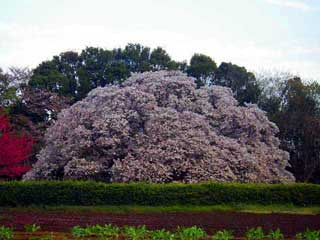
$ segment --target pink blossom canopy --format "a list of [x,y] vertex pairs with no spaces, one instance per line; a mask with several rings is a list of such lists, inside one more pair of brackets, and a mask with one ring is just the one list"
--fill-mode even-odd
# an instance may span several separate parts
[[228,182],[232,181],[243,182],[289,182],[294,181],[293,175],[284,169],[288,166],[289,154],[279,148],[279,139],[275,136],[279,130],[256,105],[239,106],[232,93],[231,89],[219,86],[204,87],[197,89],[193,78],[177,71],[160,71],[135,74],[120,86],[109,86],[92,90],[87,97],[61,112],[55,124],[46,133],[46,145],[38,155],[38,160],[31,170],[25,175],[23,179],[93,179],[111,182],[121,182],[140,181],[161,183],[175,181],[190,182],[211,181]]

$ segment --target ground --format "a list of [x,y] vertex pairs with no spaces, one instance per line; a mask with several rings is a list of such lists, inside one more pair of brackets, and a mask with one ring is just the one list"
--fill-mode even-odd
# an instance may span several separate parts
[[[165,210],[164,208],[153,211],[149,209],[142,209],[136,211],[128,208],[121,211],[117,210],[111,211],[106,207],[100,207],[95,210],[92,208],[63,208],[34,209],[30,208],[2,209],[0,214],[0,225],[12,226],[17,231],[23,231],[25,224],[30,224],[35,223],[41,226],[42,231],[51,232],[61,232],[70,233],[70,229],[76,225],[84,226],[98,224],[113,224],[119,226],[130,225],[134,226],[145,225],[150,229],[162,229],[175,230],[177,226],[191,226],[196,225],[204,229],[210,234],[217,230],[224,229],[232,230],[235,236],[239,237],[243,237],[246,231],[250,228],[259,226],[263,227],[265,231],[280,228],[286,237],[294,237],[296,233],[305,231],[307,228],[312,229],[320,229],[320,214],[305,214],[305,209],[301,208],[301,211],[296,211],[296,213],[257,213],[226,211],[210,211],[208,207],[203,209],[181,212],[178,207],[176,212],[173,208]],[[22,240],[24,235],[19,234]]]

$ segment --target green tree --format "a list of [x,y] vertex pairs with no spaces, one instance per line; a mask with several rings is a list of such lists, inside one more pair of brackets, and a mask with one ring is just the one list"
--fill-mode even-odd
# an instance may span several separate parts
[[172,60],[165,50],[159,47],[150,52],[150,48],[137,44],[133,44],[129,43],[124,49],[116,49],[110,50],[92,47],[88,47],[79,54],[75,52],[70,51],[62,53],[58,56],[54,56],[52,60],[43,62],[36,68],[30,82],[30,86],[38,88],[43,88],[60,95],[73,97],[74,100],[78,100],[86,96],[87,93],[94,88],[101,86],[103,87],[112,84],[118,84],[122,82],[134,72],[139,72],[160,70],[164,69],[185,71],[186,67],[186,62],[176,62]]
[[131,44],[131,43],[126,46],[122,52],[122,59],[130,72],[140,72],[149,71],[151,70],[150,57],[150,48],[142,46],[143,45],[137,44]]
[[55,62],[58,60],[54,60],[56,61],[46,61],[41,63],[34,71],[34,73],[29,83],[30,86],[36,88],[41,88],[49,90],[49,91],[57,93],[61,95],[72,96],[76,94],[70,90],[69,86],[75,84],[73,83],[68,83],[71,81],[76,81],[71,79],[70,79],[60,71],[58,67]]
[[130,75],[130,72],[125,63],[121,62],[113,62],[115,63],[111,63],[106,73],[108,77],[109,81],[108,85],[109,84],[119,84],[126,80]]
[[[117,83],[127,76],[129,71],[124,63],[120,60],[115,60],[116,52],[114,51],[105,50],[101,48],[88,47],[81,52],[80,57],[82,65],[77,68],[78,76],[78,85],[77,90],[76,99],[81,99],[86,96],[87,93],[94,88],[100,86],[104,87],[104,86]],[[123,73],[123,75],[120,74]]]
[[187,70],[188,66],[186,61],[182,61],[182,62],[171,60],[168,64],[168,70],[178,70],[183,72],[187,72]]
[[263,110],[267,112],[269,119],[273,121],[273,118],[276,113],[280,111],[284,101],[284,97],[283,93],[289,79],[293,79],[295,76],[288,72],[276,71],[262,71],[264,72],[255,73],[255,75],[261,91],[258,102],[258,106]]
[[244,68],[231,63],[227,63],[223,62],[215,72],[215,76],[214,79],[213,84],[218,85],[229,87],[233,90],[236,98],[240,104],[249,103],[257,103],[260,95],[261,91],[257,82],[254,74],[248,71]]
[[195,77],[197,80],[196,82],[198,87],[211,84],[214,77],[214,74],[217,69],[217,65],[216,64],[210,57],[203,54],[194,54],[191,59],[187,71],[188,75]]
[[291,170],[298,181],[309,182],[315,182],[320,183],[320,121],[318,100],[320,96],[320,89],[318,83],[304,84],[299,77],[295,77],[286,81],[286,84],[279,98],[280,106],[279,111],[272,114],[271,116],[272,120],[276,123],[280,130],[279,136],[282,141],[282,147],[290,153],[290,158]]
[[308,96],[312,98],[315,103],[315,114],[320,117],[320,85],[318,81],[314,81],[307,85],[308,95]]
[[262,93],[259,99],[258,103],[260,107],[267,112],[269,119],[276,123],[280,130],[279,137],[281,141],[282,148],[286,150],[290,153],[290,170],[295,176],[297,181],[308,182],[315,182],[320,183],[320,122],[320,86],[317,82],[305,83],[298,77],[286,72],[265,72],[256,74]]
[[160,47],[158,47],[152,51],[150,58],[150,62],[153,68],[153,70],[161,70],[168,69],[171,64],[172,67],[172,61],[170,57],[166,51]]
[[8,72],[5,73],[0,67],[0,108],[7,113],[10,112],[15,103],[19,100],[19,95],[17,94],[19,89],[19,85],[23,83],[21,78],[17,78],[22,76],[20,74],[16,75],[17,72],[23,73],[24,71],[17,68],[10,68]]
[[84,89],[84,87],[80,85],[85,81],[81,78],[85,75],[90,82],[89,87],[90,85],[90,90],[99,86],[103,87],[109,83],[109,81],[105,73],[107,71],[108,65],[113,59],[113,52],[111,51],[100,48],[91,47],[87,47],[87,48],[81,51],[80,57],[82,64],[78,68],[79,80],[79,84],[78,88]]
[[[2,69],[0,67],[0,106],[5,106],[7,104],[8,98],[9,86],[9,80],[8,76],[4,73]],[[10,93],[9,95],[11,95]]]

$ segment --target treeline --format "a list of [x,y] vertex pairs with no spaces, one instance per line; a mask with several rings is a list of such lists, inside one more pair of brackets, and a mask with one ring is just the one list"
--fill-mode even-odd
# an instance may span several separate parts
[[230,87],[233,91],[240,104],[254,103],[267,112],[269,119],[276,123],[280,130],[279,137],[281,141],[281,147],[290,153],[291,172],[293,172],[298,181],[316,182],[320,184],[320,110],[320,85],[316,82],[304,82],[299,77],[286,73],[263,73],[255,74],[248,71],[243,67],[230,63],[223,62],[218,66],[212,58],[203,54],[194,54],[188,63],[173,60],[165,50],[159,47],[154,49],[137,44],[128,44],[124,49],[107,49],[88,47],[79,53],[72,51],[64,52],[41,64],[31,71],[27,69],[11,68],[5,73],[0,71],[0,105],[9,113],[13,127],[17,130],[32,135],[37,143],[34,148],[30,162],[35,160],[35,155],[42,145],[44,132],[60,110],[85,97],[89,91],[99,86],[118,85],[127,79],[134,72],[165,70],[180,70],[195,78],[198,87],[206,85],[220,85]]
[[241,103],[248,102],[257,102],[260,92],[255,77],[252,73],[246,71],[246,69],[230,63],[222,63],[218,68],[214,61],[208,56],[201,54],[196,54],[191,58],[189,66],[186,62],[173,61],[166,51],[159,47],[152,50],[139,44],[129,44],[123,49],[115,49],[111,50],[89,47],[83,50],[79,53],[70,51],[62,53],[58,56],[54,56],[52,60],[43,62],[38,67],[34,69],[29,85],[38,88],[44,88],[64,96],[68,96],[72,98],[76,101],[86,96],[89,91],[97,87],[115,84],[120,84],[134,72],[139,72],[165,70],[179,70],[197,78],[197,83],[199,87],[203,85],[217,84],[231,87],[236,93],[237,97]]

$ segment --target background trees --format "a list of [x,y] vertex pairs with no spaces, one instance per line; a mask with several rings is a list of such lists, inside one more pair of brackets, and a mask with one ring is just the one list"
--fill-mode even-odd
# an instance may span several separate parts
[[196,78],[197,87],[217,85],[230,87],[234,92],[235,98],[243,105],[247,103],[256,103],[262,109],[267,112],[269,119],[277,124],[280,130],[281,147],[289,152],[291,157],[291,170],[299,181],[305,181],[320,182],[319,166],[320,162],[319,143],[320,96],[319,98],[320,87],[317,82],[306,82],[289,73],[273,72],[251,73],[245,68],[232,63],[223,62],[218,66],[212,58],[203,54],[194,54],[189,63],[174,61],[165,50],[159,47],[154,49],[138,44],[129,44],[123,48],[113,49],[105,49],[94,47],[88,47],[80,52],[68,51],[55,56],[51,60],[42,62],[32,71],[25,68],[10,68],[5,72],[0,69],[0,107],[9,114],[13,128],[22,133],[33,135],[37,142],[33,146],[31,162],[35,159],[35,155],[41,147],[43,142],[43,135],[46,129],[55,119],[58,112],[86,96],[88,92],[97,87],[122,84],[134,72],[139,72],[163,70],[180,70]]
[[253,73],[249,72],[244,68],[231,63],[221,63],[218,68],[213,59],[203,54],[194,54],[191,59],[189,65],[184,62],[173,61],[166,51],[159,47],[152,50],[139,44],[129,44],[123,49],[118,49],[108,50],[100,48],[89,47],[85,49],[79,54],[75,52],[68,52],[62,53],[58,56],[54,56],[52,60],[43,62],[36,68],[30,82],[30,86],[37,88],[44,88],[61,95],[71,97],[76,101],[82,99],[91,90],[99,86],[103,87],[107,85],[120,84],[134,72],[139,72],[165,70],[180,70],[197,79],[196,82],[198,87],[209,85],[218,85],[230,87],[234,91],[236,99],[242,104],[246,103],[257,103],[261,91]]
[[304,85],[300,78],[296,77],[288,80],[282,93],[282,104],[280,110],[271,117],[281,130],[280,135],[281,139],[283,139],[283,147],[290,152],[291,158],[291,170],[299,177],[297,177],[299,181],[307,181],[320,182],[319,173],[320,168],[319,147],[319,128],[320,120],[318,112],[319,106],[315,100],[320,96],[318,91],[318,97],[315,96],[310,85]]
[[187,73],[191,76],[195,77],[197,80],[196,82],[198,87],[199,87],[212,84],[215,74],[216,69],[217,71],[217,66],[215,62],[210,57],[203,54],[194,54],[191,59],[189,65],[187,69]]
[[25,135],[32,136],[34,140],[34,142],[28,163],[30,164],[35,162],[36,160],[35,156],[43,146],[44,142],[44,134],[46,130],[56,119],[58,114],[62,109],[66,108],[71,105],[71,99],[68,97],[60,96],[57,94],[49,91],[45,89],[40,89],[28,87],[24,87],[21,91],[19,99],[10,112],[10,119],[13,127],[16,131]]
[[[26,68],[11,67],[7,72],[2,72],[0,75],[0,82],[1,90],[0,95],[2,112],[9,114],[5,119],[11,122],[10,127],[8,124],[8,129],[12,129],[17,135],[32,136],[33,138],[32,150],[29,154],[29,158],[26,162],[30,164],[36,160],[35,156],[43,145],[43,136],[46,129],[56,118],[58,113],[64,108],[68,107],[71,103],[71,99],[68,97],[61,96],[44,88],[38,88],[28,85],[32,74],[30,70]],[[44,73],[41,77],[44,79],[49,79]],[[49,75],[50,78],[50,71],[48,71]]]
[[6,111],[6,112],[10,111],[10,108],[15,104],[18,99],[17,90],[18,92],[18,85],[15,81],[15,76],[10,75],[11,71],[10,70],[6,73],[5,74],[1,68],[0,69],[0,106],[2,109],[2,111]]
[[257,82],[254,74],[248,71],[243,67],[238,66],[234,64],[222,62],[219,67],[215,72],[215,76],[214,79],[213,84],[218,85],[229,87],[233,90],[236,98],[241,104],[248,103],[257,103],[260,96],[261,91]]
[[25,179],[98,179],[103,181],[120,182],[140,181],[161,183],[174,181],[191,182],[209,181],[270,182],[294,182],[294,176],[286,170],[289,158],[288,153],[279,149],[280,141],[274,136],[278,131],[277,127],[269,121],[264,112],[254,106],[241,107],[234,98],[231,89],[219,86],[208,86],[198,89],[193,79],[178,71],[158,71],[132,75],[122,86],[92,90],[87,97],[73,105],[61,114],[54,125],[48,129],[45,136],[46,146],[40,151],[38,160],[31,171],[24,176]]
[[176,70],[184,68],[185,64],[173,61],[163,48],[159,47],[151,51],[150,48],[137,44],[129,44],[123,49],[118,49],[108,50],[100,48],[89,47],[83,50],[80,54],[71,51],[62,53],[58,56],[54,56],[52,60],[41,63],[38,67],[34,69],[34,73],[29,84],[34,88],[44,88],[52,92],[56,92],[60,95],[71,97],[75,100],[83,99],[88,92],[96,87],[122,83],[125,79],[129,77],[132,72],[138,72],[162,70],[165,69]]
[[300,78],[287,73],[267,73],[262,76],[258,74],[258,80],[260,83],[262,91],[259,101],[259,105],[263,110],[267,111],[269,119],[276,123],[280,130],[279,136],[282,142],[281,147],[290,153],[290,171],[294,173],[298,181],[309,182],[316,182],[320,183],[319,170],[320,170],[319,125],[320,124],[319,105],[320,90],[318,82],[304,83]]

